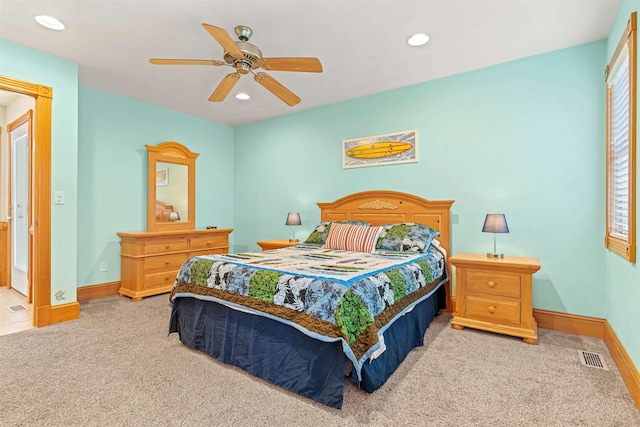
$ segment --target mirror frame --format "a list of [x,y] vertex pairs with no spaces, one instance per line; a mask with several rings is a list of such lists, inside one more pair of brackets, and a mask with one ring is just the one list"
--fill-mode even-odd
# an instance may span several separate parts
[[[192,152],[185,146],[177,142],[162,142],[158,146],[146,145],[148,152],[148,200],[147,223],[147,231],[191,230],[195,229],[195,163],[199,153]],[[171,163],[185,165],[188,167],[188,217],[187,221],[173,222],[156,222],[156,176],[157,162]]]

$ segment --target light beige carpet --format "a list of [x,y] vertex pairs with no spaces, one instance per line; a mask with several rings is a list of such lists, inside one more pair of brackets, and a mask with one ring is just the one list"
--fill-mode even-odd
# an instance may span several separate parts
[[[414,350],[387,383],[373,394],[367,394],[349,383],[346,388],[343,410],[335,410],[301,397],[183,346],[176,335],[167,336],[170,309],[165,294],[134,303],[129,298],[109,297],[81,303],[81,319],[0,337],[0,425],[15,426],[403,426],[640,426],[640,415],[602,340],[540,329],[540,346],[525,345],[520,339],[468,329],[457,331],[450,328],[450,315],[444,314],[437,318],[427,332],[428,345]],[[611,370],[607,371],[582,366],[577,350],[586,350],[602,354]]]

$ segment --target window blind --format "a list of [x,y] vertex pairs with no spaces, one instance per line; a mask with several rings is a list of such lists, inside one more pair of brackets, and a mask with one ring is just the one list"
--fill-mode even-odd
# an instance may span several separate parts
[[608,83],[610,91],[610,156],[610,176],[609,233],[614,236],[626,239],[629,234],[629,112],[630,99],[629,94],[629,56],[628,49],[623,49],[609,76]]

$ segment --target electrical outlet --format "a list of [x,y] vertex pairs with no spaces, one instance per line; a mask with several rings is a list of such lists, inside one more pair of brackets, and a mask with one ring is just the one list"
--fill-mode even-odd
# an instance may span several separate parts
[[105,272],[108,271],[108,265],[107,261],[104,261],[100,262],[100,270],[101,272]]

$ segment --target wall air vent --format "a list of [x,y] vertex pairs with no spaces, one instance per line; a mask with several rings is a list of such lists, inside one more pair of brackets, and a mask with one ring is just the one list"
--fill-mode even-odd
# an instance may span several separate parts
[[14,312],[22,311],[27,309],[28,308],[23,305],[13,305],[15,306],[11,306],[7,307],[9,311]]

